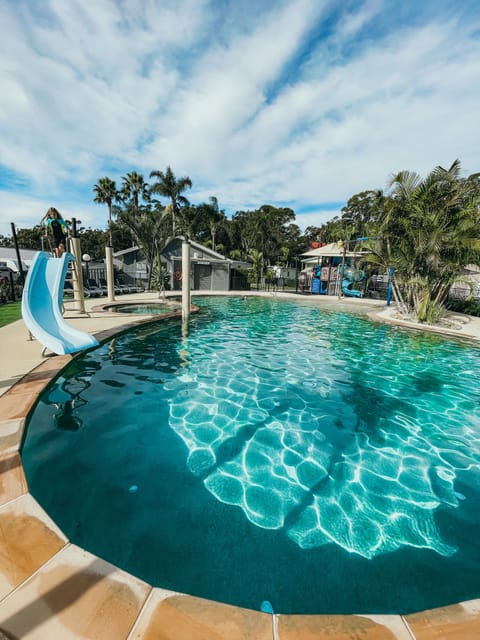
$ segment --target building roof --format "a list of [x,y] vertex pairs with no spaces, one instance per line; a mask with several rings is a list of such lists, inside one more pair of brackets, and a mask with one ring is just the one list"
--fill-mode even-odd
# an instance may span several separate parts
[[[197,242],[190,240],[190,244],[193,250],[201,251],[211,257],[217,260],[231,261],[221,254]],[[173,239],[165,246],[164,250],[172,243],[179,240],[183,241],[185,237],[181,236],[177,236],[177,237]]]
[[[225,258],[223,255],[203,245],[192,240],[190,240],[191,249],[201,251],[210,257],[215,260],[226,261],[230,262],[230,259]],[[119,251],[113,253],[114,257],[118,257],[141,250],[141,248],[136,245],[129,248]],[[184,240],[183,236],[177,236],[168,242],[162,250],[162,254],[173,242],[181,241]]]
[[[11,247],[0,247],[0,261],[13,260],[11,261],[17,262],[17,256],[15,248]],[[38,251],[37,250],[25,249],[19,248],[19,250],[22,262],[29,266]]]
[[128,254],[134,252],[141,250],[139,249],[141,248],[136,245],[133,246],[123,250],[113,252],[113,256],[116,257]]
[[[344,245],[340,245],[337,243],[331,243],[315,249],[314,249],[301,255],[310,258],[316,258],[329,256],[332,257],[341,257],[345,254],[345,257],[361,257],[369,252],[363,251],[350,251],[346,250],[344,253]],[[348,249],[348,242],[347,247]]]

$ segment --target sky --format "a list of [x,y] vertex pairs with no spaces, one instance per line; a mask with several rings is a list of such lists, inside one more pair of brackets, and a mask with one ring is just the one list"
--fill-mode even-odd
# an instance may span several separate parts
[[319,226],[339,213],[351,196],[366,189],[386,189],[390,176],[406,168],[423,176],[439,165],[447,167],[460,158],[463,176],[480,170],[480,7],[477,0],[205,0],[4,0],[0,1],[0,234],[10,235],[12,221],[18,229],[37,225],[49,206],[55,206],[66,218],[77,217],[85,227],[106,228],[108,215],[106,206],[93,203],[93,186],[106,175],[121,185],[123,176],[132,171],[142,173],[148,183],[150,171],[171,167],[177,177],[189,176],[194,186],[185,194],[194,205],[216,196],[227,215],[268,204],[292,207],[299,227]]

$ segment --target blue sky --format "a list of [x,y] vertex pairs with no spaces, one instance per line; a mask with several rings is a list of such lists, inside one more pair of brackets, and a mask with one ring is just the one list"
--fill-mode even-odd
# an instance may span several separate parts
[[105,228],[107,209],[92,202],[92,188],[101,176],[109,176],[120,185],[122,176],[133,170],[145,174],[171,166],[177,176],[190,176],[194,188],[186,194],[194,204],[215,196],[229,215],[240,209],[255,208],[265,203],[294,208],[299,226],[318,225],[336,215],[351,195],[368,188],[385,188],[389,176],[405,168],[425,175],[437,165],[448,166],[459,157],[465,175],[480,170],[480,9],[477,0],[435,1],[243,0],[1,0],[0,15],[0,234],[10,234],[10,221],[20,228],[36,224],[49,206],[55,206],[67,217],[77,216],[85,226]]

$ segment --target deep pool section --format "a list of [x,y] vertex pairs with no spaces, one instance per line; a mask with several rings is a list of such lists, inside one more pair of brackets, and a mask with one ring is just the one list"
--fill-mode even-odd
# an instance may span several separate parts
[[406,613],[480,596],[480,552],[477,540],[480,512],[480,351],[470,345],[372,323],[362,316],[319,309],[311,304],[265,299],[200,299],[201,312],[191,319],[189,334],[183,337],[179,321],[169,320],[132,331],[74,361],[45,392],[30,419],[22,455],[31,491],[71,540],[157,586],[256,609],[267,599],[279,613]]

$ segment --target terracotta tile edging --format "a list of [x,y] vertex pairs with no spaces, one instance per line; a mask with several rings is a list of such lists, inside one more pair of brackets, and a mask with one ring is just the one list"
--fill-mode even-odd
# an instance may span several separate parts
[[[72,356],[52,356],[36,366],[26,374],[4,393],[0,397],[0,414],[3,418],[0,422],[0,455],[7,451],[20,451],[23,440],[27,418],[42,392],[65,367],[71,360]],[[13,424],[17,424],[16,438],[12,437],[8,427]],[[5,436],[4,430],[8,430]]]

